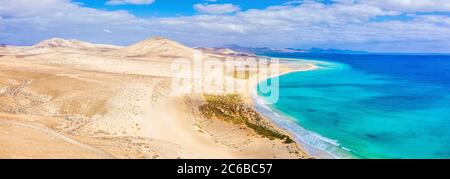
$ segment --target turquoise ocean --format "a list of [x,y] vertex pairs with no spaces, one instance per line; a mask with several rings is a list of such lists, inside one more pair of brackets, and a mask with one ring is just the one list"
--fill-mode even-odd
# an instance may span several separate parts
[[450,56],[442,55],[422,55],[374,54],[353,55],[335,54],[293,54],[276,53],[260,55],[297,60],[313,60],[319,68],[311,71],[290,73],[279,77],[280,87],[280,99],[274,104],[264,105],[262,101],[267,95],[258,90],[257,96],[258,110],[282,127],[294,134],[296,138],[312,155],[317,157],[352,158],[450,158]]

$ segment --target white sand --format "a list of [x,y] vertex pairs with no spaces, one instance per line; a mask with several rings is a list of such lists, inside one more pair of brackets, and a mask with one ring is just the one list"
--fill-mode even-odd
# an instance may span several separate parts
[[[250,129],[222,121],[204,118],[198,111],[199,106],[204,103],[201,93],[172,93],[171,83],[177,74],[170,68],[175,57],[182,57],[189,61],[193,60],[193,49],[163,38],[154,38],[126,47],[91,44],[74,40],[52,39],[30,47],[11,47],[1,49],[4,56],[0,56],[0,132],[0,146],[7,146],[0,149],[0,158],[309,158],[297,144],[285,144],[280,140],[269,140],[258,135]],[[308,64],[287,68],[285,64],[280,68],[283,73],[295,70],[307,70],[313,68]],[[220,71],[214,70],[205,72],[210,77],[225,78],[234,78]],[[249,105],[253,105],[250,92],[241,90],[241,94]],[[204,86],[205,90],[216,90],[221,86],[217,83]],[[255,79],[240,79],[249,82],[250,89],[256,83]],[[222,60],[226,57],[213,54],[205,56]],[[225,90],[223,94],[233,92]]]

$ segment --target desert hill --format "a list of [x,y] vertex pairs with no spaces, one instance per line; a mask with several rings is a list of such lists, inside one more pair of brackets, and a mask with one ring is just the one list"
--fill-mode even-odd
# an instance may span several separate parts
[[116,49],[121,48],[120,46],[101,44],[96,44],[85,42],[79,40],[73,39],[68,40],[60,38],[51,38],[53,39],[44,40],[33,46],[35,48],[53,48],[57,47],[62,48],[83,49],[101,48],[108,49]]
[[148,75],[166,77],[172,77],[174,72],[171,67],[173,61],[180,58],[188,60],[192,60],[194,55],[194,49],[183,45],[177,42],[161,37],[154,37],[136,43],[126,47],[122,47],[110,45],[94,44],[77,40],[69,40],[57,38],[42,41],[32,46],[18,47],[10,48],[10,54],[20,59],[35,63],[49,65],[55,65],[94,71],[113,73],[122,73],[140,75]]
[[52,38],[53,39],[44,40],[34,45],[26,47],[18,47],[12,48],[12,52],[13,51],[18,54],[43,54],[47,53],[66,52],[106,52],[122,48],[123,47],[112,45],[100,44],[96,44],[73,39]]
[[[307,157],[297,145],[262,137],[253,130],[221,120],[209,119],[200,114],[199,108],[205,101],[202,93],[173,93],[172,81],[184,78],[191,83],[182,83],[180,89],[195,85],[192,75],[180,76],[171,67],[171,61],[177,58],[193,59],[194,49],[165,38],[154,37],[126,47],[122,47],[55,38],[43,41],[32,46],[13,47],[13,46],[0,47],[0,158],[302,158]],[[221,70],[205,71],[208,77],[227,78],[233,78],[231,71],[225,73]],[[227,59],[223,53],[206,54],[207,58]],[[221,88],[216,84],[207,84],[203,89]],[[245,99],[250,102],[250,98]]]
[[154,37],[136,43],[122,49],[119,49],[112,53],[114,53],[123,56],[139,58],[153,57],[172,58],[178,58],[182,57],[186,58],[192,58],[193,54],[193,49],[175,41],[170,40],[162,37]]

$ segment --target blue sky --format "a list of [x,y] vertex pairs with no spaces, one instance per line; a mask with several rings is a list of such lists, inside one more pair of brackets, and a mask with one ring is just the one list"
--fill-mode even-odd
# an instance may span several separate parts
[[292,1],[290,0],[219,0],[215,2],[206,0],[162,0],[156,1],[151,4],[138,5],[128,4],[111,6],[106,4],[107,0],[75,0],[83,4],[83,6],[112,11],[117,10],[126,10],[133,14],[137,16],[144,17],[159,16],[159,17],[182,16],[187,16],[194,15],[198,12],[193,8],[193,5],[201,3],[218,4],[224,4],[229,3],[234,4],[240,6],[241,10],[256,9],[262,9],[274,5],[278,5]]
[[45,39],[56,37],[85,40],[89,42],[128,45],[153,36],[163,36],[183,43],[190,46],[202,46],[217,47],[229,44],[238,44],[243,46],[309,48],[313,47],[347,49],[382,52],[450,53],[450,0],[444,0],[14,0],[16,1],[0,0],[0,44],[31,45]]

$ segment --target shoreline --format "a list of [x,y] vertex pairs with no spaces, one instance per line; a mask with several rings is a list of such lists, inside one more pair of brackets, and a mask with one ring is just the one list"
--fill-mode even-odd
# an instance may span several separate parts
[[[267,80],[271,78],[280,77],[291,73],[311,71],[320,68],[316,63],[322,63],[321,61],[297,59],[294,63],[302,62],[307,63],[308,67],[304,68],[295,67],[292,63],[294,59],[279,58],[281,63],[279,64],[290,69],[275,75],[269,75],[261,79],[258,79],[256,84],[252,85],[253,88],[251,96],[255,109],[265,118],[276,127],[284,132],[291,137],[292,137],[299,147],[302,150],[312,157],[318,159],[335,159],[340,157],[330,152],[325,149],[321,149],[306,141],[305,137],[308,137],[313,142],[322,146],[329,145],[327,144],[319,144],[322,143],[328,143],[337,146],[337,143],[331,139],[326,138],[316,133],[309,131],[305,129],[299,125],[294,123],[289,117],[283,114],[279,114],[276,110],[267,105],[262,97],[257,94],[257,87],[260,82]],[[289,60],[288,63],[283,63],[282,60]]]
[[[3,72],[0,78],[0,93],[4,94],[0,104],[7,107],[0,111],[0,120],[19,122],[39,129],[1,123],[0,128],[15,133],[1,133],[0,138],[6,139],[1,142],[6,147],[0,151],[0,158],[136,158],[169,159],[183,158],[190,159],[200,158],[247,159],[299,159],[312,158],[296,143],[285,143],[281,140],[272,140],[259,134],[251,127],[247,128],[225,121],[206,118],[200,113],[199,107],[205,103],[202,93],[173,93],[172,80],[179,79],[178,72],[172,68],[173,56],[157,56],[164,55],[150,48],[143,53],[139,48],[158,45],[168,53],[179,53],[187,59],[193,61],[194,50],[170,40],[164,39],[149,39],[121,49],[128,52],[118,54],[116,48],[106,52],[103,48],[95,47],[88,51],[68,48],[53,48],[51,41],[42,44],[47,44],[46,48],[20,47],[10,50],[11,55],[1,57],[0,67]],[[253,105],[250,82],[244,85],[248,90],[237,92],[242,96],[243,104]],[[219,78],[235,78],[216,69],[207,75]],[[80,142],[76,144],[64,138],[56,138],[42,129],[50,130]],[[193,76],[182,76],[190,81],[181,85],[182,89],[194,85]],[[201,60],[208,58],[216,59],[223,62],[224,55],[215,56],[207,53]],[[287,134],[267,120],[263,119],[263,123],[283,134]],[[209,84],[205,88],[212,91],[221,88],[221,85]],[[142,55],[139,59],[121,55]],[[22,106],[26,106],[26,112],[20,112]],[[109,155],[104,155],[93,148],[103,151]],[[22,138],[31,137],[32,143]],[[233,93],[230,90],[219,94]],[[293,71],[287,69],[283,65],[283,71]],[[246,78],[239,82],[251,81]],[[20,111],[15,114],[8,111]]]
[[[36,52],[34,47],[21,47],[10,53],[23,55],[7,56],[3,57],[0,66],[4,72],[0,78],[0,87],[10,90],[15,90],[14,94],[6,91],[6,98],[18,100],[2,100],[1,104],[12,107],[0,112],[0,120],[9,120],[43,128],[54,131],[88,146],[100,149],[114,158],[191,158],[296,159],[314,158],[304,150],[307,146],[297,140],[290,131],[260,113],[263,119],[260,124],[296,141],[287,143],[282,140],[273,140],[261,134],[260,128],[246,126],[248,128],[225,121],[206,118],[198,110],[205,102],[202,93],[173,93],[171,81],[179,77],[170,64],[171,57],[153,57],[158,52],[149,51],[148,61],[137,61],[136,59],[117,55],[114,49],[105,52],[100,48],[89,51],[75,51],[66,57],[64,51],[74,51],[70,48],[55,48],[51,46],[43,49],[42,54],[27,56]],[[42,131],[3,123],[0,128],[18,131],[14,134],[1,134],[0,137],[8,139],[5,143],[11,147],[0,152],[0,158],[7,158],[12,156],[32,158],[37,156],[52,158],[105,158],[105,155],[61,138],[56,138]],[[279,75],[300,71],[311,70],[321,66],[307,61],[300,63],[283,60],[279,63],[274,63],[269,66],[273,70],[273,75],[260,73],[253,68],[252,77],[235,79],[245,82],[245,90],[236,92],[242,96],[242,104],[258,108],[251,94],[258,82]],[[192,54],[194,50],[169,40],[159,39],[149,39],[127,48],[127,54],[135,54],[134,48],[152,45],[172,44],[179,48],[175,49],[171,45],[161,46],[168,51],[178,52],[180,48],[183,54]],[[31,133],[36,134],[32,140],[45,141],[45,146],[38,143],[30,144],[20,139]],[[229,78],[235,77],[212,68],[209,77]],[[7,112],[16,110],[23,105],[27,106],[27,114]],[[206,90],[222,89],[220,85],[212,84],[206,86]],[[204,58],[223,59],[206,53]],[[24,146],[33,146],[31,151],[23,150]],[[195,83],[190,79],[190,83],[183,84],[183,88]],[[235,93],[235,91],[224,91],[219,94]],[[59,146],[49,151],[48,145]],[[185,55],[187,59],[193,60],[191,56]],[[116,147],[123,146],[128,150]],[[60,152],[57,156],[54,151]],[[32,101],[21,100],[24,98]]]

